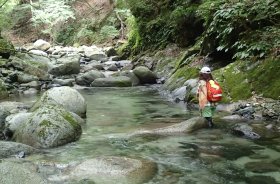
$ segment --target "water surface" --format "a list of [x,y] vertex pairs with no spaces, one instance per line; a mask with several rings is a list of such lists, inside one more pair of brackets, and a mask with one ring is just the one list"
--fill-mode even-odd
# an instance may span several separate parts
[[[223,126],[213,129],[202,129],[191,134],[179,134],[171,136],[151,136],[127,138],[127,135],[139,130],[146,129],[152,129],[172,125],[183,121],[198,115],[198,111],[189,111],[185,108],[168,100],[165,96],[160,95],[155,87],[135,87],[131,88],[92,88],[80,90],[87,103],[87,114],[86,123],[83,127],[83,133],[79,141],[58,148],[47,150],[47,154],[34,155],[26,158],[29,160],[39,162],[54,162],[63,164],[67,164],[101,156],[125,156],[135,158],[143,158],[151,160],[158,164],[158,174],[147,184],[195,183],[199,184],[222,183],[250,183],[249,178],[253,176],[263,177],[268,176],[276,181],[280,182],[280,176],[279,172],[254,173],[245,168],[245,163],[262,161],[271,162],[279,158],[279,152],[266,145],[259,145],[250,140],[233,136]],[[196,149],[189,145],[195,145],[200,147]],[[217,118],[216,123],[222,124],[226,122],[220,122]]]

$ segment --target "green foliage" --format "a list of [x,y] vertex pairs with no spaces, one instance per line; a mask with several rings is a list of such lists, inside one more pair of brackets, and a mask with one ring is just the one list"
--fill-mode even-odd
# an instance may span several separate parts
[[129,31],[128,39],[127,43],[122,46],[119,50],[119,54],[124,56],[127,57],[132,54],[133,55],[135,55],[140,52],[140,51],[142,47],[142,41],[139,33],[139,29],[134,16],[131,16],[126,19],[128,20],[126,20]]
[[71,24],[69,25],[58,32],[56,33],[55,38],[56,42],[64,45],[68,45],[73,44],[76,32],[76,28],[75,28],[74,24]]
[[119,35],[119,31],[113,26],[110,26],[106,25],[102,27],[100,31],[100,39],[102,40],[106,38],[106,39],[109,38],[114,38],[114,37]]
[[15,6],[16,6],[18,2],[15,0],[10,0],[8,1],[4,0],[0,0],[0,5],[3,7],[0,7],[0,32],[1,34],[1,30],[10,28],[12,24],[11,20],[10,13]]
[[[278,46],[279,48],[279,39],[276,43],[265,35],[271,31],[276,35],[279,35],[280,5],[279,0],[270,0],[266,1],[260,0],[252,1],[248,0],[244,1],[235,1],[231,0],[233,1],[228,1],[223,4],[219,8],[214,14],[210,24],[207,31],[207,35],[210,37],[214,35],[218,42],[216,49],[220,51],[228,52],[230,50],[237,52],[234,56],[234,58],[241,59],[252,57],[256,57],[261,58],[268,54],[271,49]],[[272,28],[276,25],[276,29]]]
[[39,0],[37,4],[31,5],[32,7],[32,19],[31,19],[35,26],[42,26],[46,25],[46,28],[41,31],[46,34],[48,34],[53,40],[55,36],[55,34],[54,36],[56,26],[58,26],[63,23],[70,19],[75,19],[74,13],[71,8],[72,7],[66,3],[69,1],[59,0],[60,1],[54,0]]
[[163,48],[170,43],[175,43],[179,45],[184,47],[194,43],[196,38],[203,32],[203,21],[196,12],[198,6],[200,1],[174,1],[168,0],[164,1],[132,0],[127,2],[128,3],[132,13],[136,18],[136,21],[138,26],[139,32],[142,42],[143,49],[154,49]]

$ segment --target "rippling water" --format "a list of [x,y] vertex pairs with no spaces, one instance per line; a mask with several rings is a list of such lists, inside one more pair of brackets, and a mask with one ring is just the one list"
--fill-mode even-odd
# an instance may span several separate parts
[[[267,181],[266,176],[276,182],[280,182],[280,177],[279,170],[265,173],[252,172],[245,168],[245,164],[249,162],[257,162],[261,161],[270,162],[279,158],[279,152],[266,145],[257,145],[253,141],[233,136],[221,125],[226,122],[216,122],[220,124],[219,128],[211,129],[203,129],[191,134],[182,134],[170,136],[155,136],[135,137],[127,140],[126,135],[142,129],[152,129],[166,126],[181,122],[199,114],[197,111],[188,111],[184,108],[167,100],[165,97],[161,96],[155,88],[149,87],[134,87],[132,88],[94,88],[79,90],[87,102],[87,114],[86,123],[83,127],[83,133],[79,141],[57,148],[49,150],[44,154],[30,156],[25,159],[38,162],[54,162],[64,164],[102,156],[124,156],[149,159],[158,164],[158,171],[156,175],[148,184],[157,184],[186,183],[190,184],[231,183],[254,183],[259,182],[263,179]],[[253,176],[257,176],[255,181]]]

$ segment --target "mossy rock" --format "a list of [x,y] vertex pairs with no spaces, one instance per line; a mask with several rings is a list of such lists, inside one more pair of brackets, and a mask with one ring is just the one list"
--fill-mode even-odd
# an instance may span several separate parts
[[214,78],[219,81],[222,87],[224,95],[223,101],[226,102],[232,101],[245,100],[251,97],[254,93],[266,97],[274,99],[280,99],[279,91],[280,87],[280,63],[279,59],[275,58],[268,58],[268,59],[256,62],[257,61],[237,61],[228,65],[225,67],[215,71],[213,73]]
[[190,80],[188,79],[198,78],[199,71],[198,68],[192,67],[188,67],[190,66],[186,65],[181,68],[177,69],[173,75],[169,78],[165,84],[165,88],[166,88],[171,91],[172,91],[177,88],[183,85],[185,81]]
[[11,56],[9,55],[13,55],[15,52],[14,45],[13,47],[12,43],[2,38],[0,38],[0,56],[2,56],[2,57],[7,59]]
[[59,105],[49,104],[45,104],[31,114],[32,115],[22,124],[20,126],[16,131],[13,138],[18,142],[22,143],[38,148],[50,148],[55,147],[69,143],[78,140],[82,132],[81,126],[70,112],[66,111],[63,107]]
[[258,94],[262,94],[265,97],[276,99],[280,99],[280,70],[280,59],[278,58],[269,58],[267,59],[262,61],[256,66],[253,69],[249,71],[248,75],[250,75],[248,77],[252,85],[253,90]]

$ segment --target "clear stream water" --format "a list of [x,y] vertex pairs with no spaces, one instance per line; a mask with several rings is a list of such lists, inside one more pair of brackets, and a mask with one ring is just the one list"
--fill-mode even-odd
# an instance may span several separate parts
[[[190,111],[178,104],[173,103],[159,93],[155,87],[135,87],[131,88],[93,88],[80,90],[87,103],[87,114],[86,123],[83,127],[83,133],[79,141],[57,148],[48,150],[46,154],[31,155],[25,159],[37,162],[52,162],[64,164],[102,156],[125,156],[135,158],[143,158],[154,161],[158,166],[157,174],[146,184],[180,184],[186,183],[190,184],[231,183],[265,183],[269,182],[271,184],[280,182],[280,175],[279,171],[271,171],[263,173],[257,172],[253,172],[244,167],[247,162],[270,162],[280,158],[280,154],[270,145],[273,143],[263,144],[256,144],[254,141],[234,136],[226,130],[225,122],[215,120],[219,127],[212,129],[202,129],[190,134],[181,134],[166,136],[159,136],[139,137],[131,139],[124,139],[125,135],[129,134],[142,129],[152,129],[172,125],[184,121],[199,114],[196,110]],[[34,99],[25,97],[21,101],[29,101]]]

